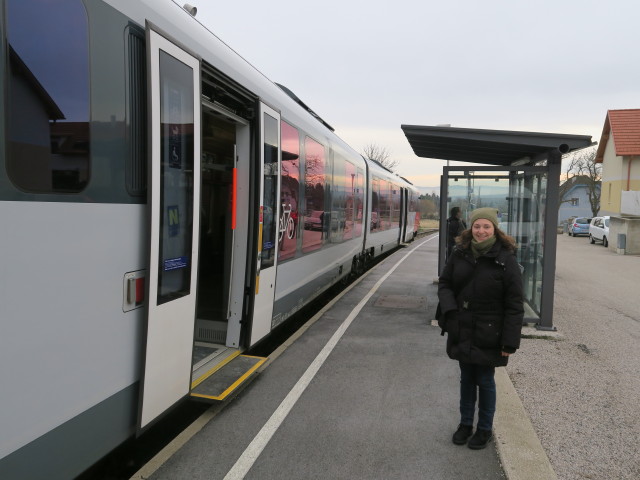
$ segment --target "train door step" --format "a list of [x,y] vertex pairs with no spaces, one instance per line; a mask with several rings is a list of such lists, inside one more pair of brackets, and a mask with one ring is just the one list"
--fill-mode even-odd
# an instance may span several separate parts
[[267,359],[262,357],[243,355],[236,350],[225,358],[223,361],[218,363],[207,372],[198,377],[194,376],[194,380],[192,383],[190,395],[196,398],[210,400],[221,401],[234,391],[248,379]]
[[230,356],[237,352],[237,349],[232,349],[222,345],[196,341],[194,346],[192,359],[193,371],[193,378],[198,378],[210,370],[214,366],[226,360]]

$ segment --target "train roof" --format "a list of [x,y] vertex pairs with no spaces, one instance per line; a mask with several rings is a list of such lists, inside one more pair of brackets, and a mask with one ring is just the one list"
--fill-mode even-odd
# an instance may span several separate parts
[[362,156],[333,132],[333,128],[321,118],[294,94],[292,95],[271,80],[231,47],[222,40],[174,0],[103,0],[108,4],[120,11],[142,26],[149,22],[162,33],[166,35],[180,46],[203,60],[256,95],[265,103],[280,110],[283,120],[291,122],[317,140],[332,146],[339,145],[351,155]]
[[409,189],[417,191],[413,184],[404,178],[384,166],[377,161],[373,159],[366,159],[367,162],[372,173],[389,181],[395,182]]

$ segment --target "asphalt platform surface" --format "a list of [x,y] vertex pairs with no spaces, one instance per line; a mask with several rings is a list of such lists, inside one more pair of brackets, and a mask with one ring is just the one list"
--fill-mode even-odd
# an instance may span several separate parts
[[410,479],[495,479],[556,478],[504,369],[496,369],[499,397],[495,428],[496,437],[485,450],[475,451],[453,444],[450,439],[458,424],[459,366],[445,354],[445,339],[432,321],[437,301],[437,235],[420,238],[390,255],[311,320],[301,334],[279,351],[242,392],[222,409],[213,407],[210,414],[137,473],[133,478],[170,479]]

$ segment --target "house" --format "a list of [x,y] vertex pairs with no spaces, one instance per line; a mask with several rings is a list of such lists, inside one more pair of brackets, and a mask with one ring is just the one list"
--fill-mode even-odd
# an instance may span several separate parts
[[626,109],[624,110],[608,110],[596,156],[595,163],[602,163],[602,191],[600,209],[600,214],[613,216],[628,215],[640,215],[640,204],[637,209],[634,201],[640,194],[640,109]]
[[611,215],[609,248],[625,254],[640,254],[640,109],[624,109],[620,110],[608,110],[595,161],[603,164],[600,209],[599,215]]
[[[558,214],[558,223],[561,224],[569,218],[573,216],[580,217],[586,217],[590,218],[594,216],[593,214],[589,197],[589,178],[582,175],[575,175],[560,185],[559,192],[559,196],[560,200]],[[600,190],[599,182],[596,189]]]

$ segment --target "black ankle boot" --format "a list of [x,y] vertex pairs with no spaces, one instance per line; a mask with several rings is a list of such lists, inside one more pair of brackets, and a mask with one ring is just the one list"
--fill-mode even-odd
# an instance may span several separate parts
[[464,425],[460,424],[457,430],[454,434],[452,440],[454,444],[459,445],[464,445],[472,434],[473,428],[472,426]]
[[490,430],[477,429],[475,433],[468,443],[468,447],[471,449],[477,450],[485,448],[491,439],[492,437],[492,431]]

